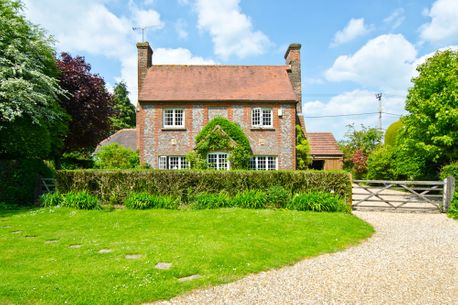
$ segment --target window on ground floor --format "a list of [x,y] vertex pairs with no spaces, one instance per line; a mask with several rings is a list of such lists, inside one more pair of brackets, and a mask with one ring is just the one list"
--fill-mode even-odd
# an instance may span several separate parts
[[228,154],[226,153],[215,152],[213,153],[209,153],[207,156],[208,169],[224,170],[229,170],[230,166],[228,159]]
[[159,156],[159,169],[168,169],[172,170],[185,169],[189,168],[189,162],[187,161],[185,156]]
[[277,170],[278,166],[277,165],[277,157],[275,156],[252,156],[250,160],[250,169],[255,170]]

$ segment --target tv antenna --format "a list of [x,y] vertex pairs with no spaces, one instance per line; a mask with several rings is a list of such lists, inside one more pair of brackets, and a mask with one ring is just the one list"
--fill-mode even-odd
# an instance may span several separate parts
[[146,29],[152,27],[150,26],[145,26],[143,27],[132,27],[132,30],[135,31],[141,30],[142,36],[142,42],[145,42],[144,36],[145,32]]
[[379,103],[379,112],[378,110],[379,116],[379,130],[382,131],[382,93],[376,93],[375,96]]

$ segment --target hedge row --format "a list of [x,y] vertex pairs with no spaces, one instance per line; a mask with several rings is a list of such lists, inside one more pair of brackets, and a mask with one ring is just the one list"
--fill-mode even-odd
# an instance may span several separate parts
[[351,202],[351,179],[349,174],[341,171],[193,171],[189,170],[181,171],[149,170],[75,170],[73,171],[58,171],[56,176],[57,182],[57,190],[62,193],[85,190],[101,198],[103,202],[122,203],[130,192],[146,192],[161,195],[170,195],[178,197],[183,203],[187,203],[189,197],[202,193],[217,193],[224,191],[231,195],[235,195],[240,192],[248,190],[265,190],[273,186],[280,185],[292,194],[303,192],[329,192],[337,194],[348,202]]

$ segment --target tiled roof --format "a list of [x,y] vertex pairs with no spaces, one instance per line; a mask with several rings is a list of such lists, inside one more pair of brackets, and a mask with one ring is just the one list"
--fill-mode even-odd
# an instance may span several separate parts
[[311,149],[311,155],[343,155],[339,148],[335,139],[332,133],[324,132],[308,132],[307,135]]
[[295,101],[296,97],[287,73],[288,66],[250,66],[228,65],[153,65],[147,72],[139,97],[139,101],[253,101]]
[[134,128],[130,129],[122,129],[105,139],[100,142],[96,148],[95,152],[96,152],[102,147],[110,144],[115,142],[127,148],[129,148],[135,151],[137,150],[137,141],[136,130],[137,129]]

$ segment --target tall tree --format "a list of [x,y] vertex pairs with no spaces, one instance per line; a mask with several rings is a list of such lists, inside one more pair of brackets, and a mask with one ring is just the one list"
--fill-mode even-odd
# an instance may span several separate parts
[[436,178],[442,166],[458,159],[458,51],[447,50],[436,54],[417,67],[418,77],[411,79],[414,85],[409,91],[406,102],[406,110],[410,113],[401,119],[405,126],[399,135],[401,152],[406,166],[404,175],[416,178]]
[[129,92],[125,83],[122,81],[115,85],[113,96],[113,106],[114,114],[111,118],[112,132],[125,128],[130,128],[135,127],[136,123],[136,116],[135,107],[130,101],[128,96]]
[[27,21],[22,14],[23,8],[21,2],[13,0],[0,0],[0,139],[0,159],[35,158],[48,158],[62,146],[66,128],[66,114],[59,106],[56,100],[66,92],[59,85],[58,81],[55,77],[57,73],[51,39],[45,34],[43,30]]
[[69,132],[65,142],[65,151],[86,150],[93,150],[100,141],[109,135],[111,126],[110,118],[113,112],[113,103],[111,94],[106,89],[104,80],[99,75],[91,73],[91,68],[90,64],[86,63],[84,58],[80,56],[73,57],[69,54],[64,52],[57,61],[57,65],[60,71],[60,86],[69,92],[69,96],[60,100],[62,107],[68,112],[71,117]]
[[367,167],[366,161],[369,154],[381,145],[381,141],[383,133],[377,129],[368,127],[361,125],[361,129],[357,130],[352,124],[347,126],[348,130],[345,136],[345,140],[339,142],[339,146],[344,154],[344,168],[348,170],[354,169],[354,160],[359,160],[357,165],[359,175],[364,174],[365,170]]

